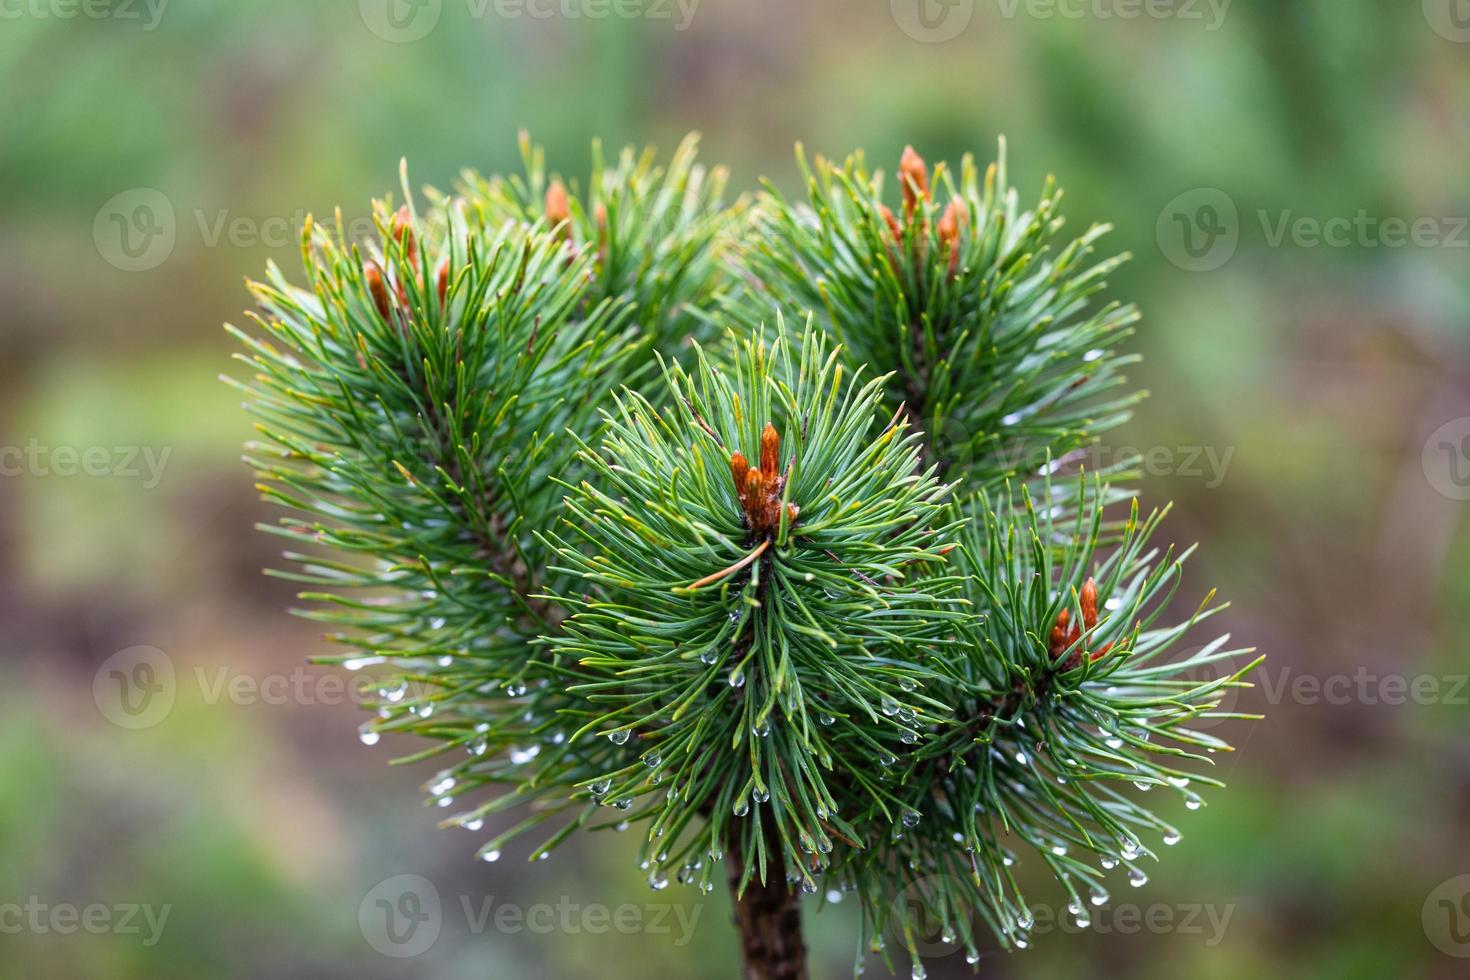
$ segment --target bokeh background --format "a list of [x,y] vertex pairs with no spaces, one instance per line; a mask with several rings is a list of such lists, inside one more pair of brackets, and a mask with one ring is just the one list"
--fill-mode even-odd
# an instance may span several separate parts
[[[0,977],[733,977],[737,960],[725,897],[649,891],[625,836],[575,841],[542,864],[472,862],[479,835],[438,827],[418,788],[433,768],[386,764],[412,744],[359,744],[360,711],[306,658],[327,651],[314,627],[285,615],[292,589],[261,574],[278,545],[251,527],[271,518],[237,457],[250,425],[218,377],[234,351],[221,327],[249,303],[240,280],[273,260],[294,271],[304,212],[362,215],[408,157],[413,184],[446,186],[461,167],[517,169],[515,131],[528,126],[562,172],[584,173],[589,138],[671,146],[691,128],[745,190],[762,175],[794,189],[793,143],[837,156],[859,146],[889,170],[907,142],[931,160],[990,155],[1006,133],[1013,179],[1029,197],[1056,173],[1072,228],[1111,221],[1113,246],[1135,255],[1113,283],[1144,310],[1133,377],[1153,395],[1109,444],[1153,452],[1145,500],[1175,502],[1171,538],[1203,543],[1180,600],[1192,605],[1214,586],[1235,605],[1216,622],[1270,657],[1238,705],[1267,719],[1230,726],[1240,750],[1219,766],[1230,785],[1197,813],[1165,813],[1185,834],[1144,888],[1115,888],[1115,903],[1152,911],[1154,926],[1097,911],[1091,931],[1040,935],[1028,951],[985,956],[983,977],[1465,977],[1470,962],[1470,687],[1470,543],[1463,521],[1470,484],[1470,4],[1460,0],[816,0],[543,0],[151,0],[0,0],[0,442],[10,449],[0,487]],[[422,955],[397,959],[374,950],[358,920],[380,882],[404,873],[427,878],[443,901],[441,933]],[[177,670],[171,708],[138,729],[108,719],[93,694],[111,656],[140,645],[163,651]],[[634,907],[644,928],[513,928],[475,922],[487,896],[494,905]],[[849,975],[855,931],[849,902],[809,919],[816,977]],[[97,932],[16,922],[28,906],[104,907]],[[93,452],[93,472],[68,475],[64,447]],[[930,961],[931,977],[969,975],[959,954]],[[168,914],[159,933],[131,904]],[[653,927],[652,904],[680,911]]]

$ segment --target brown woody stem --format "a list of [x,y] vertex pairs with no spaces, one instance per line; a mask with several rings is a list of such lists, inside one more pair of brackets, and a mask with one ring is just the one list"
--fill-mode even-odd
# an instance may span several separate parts
[[789,887],[780,869],[780,845],[768,820],[763,822],[767,857],[766,882],[761,882],[758,868],[741,894],[739,890],[744,871],[743,853],[738,845],[738,837],[733,834],[727,854],[727,872],[734,908],[734,919],[741,942],[744,980],[807,980],[806,953],[801,926],[800,892]]

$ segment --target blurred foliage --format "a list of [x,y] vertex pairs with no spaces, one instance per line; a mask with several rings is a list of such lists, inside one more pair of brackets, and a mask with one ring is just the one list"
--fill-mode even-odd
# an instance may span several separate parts
[[[233,457],[245,434],[233,395],[212,381],[231,345],[219,327],[249,302],[239,278],[272,258],[294,271],[300,213],[366,215],[368,197],[392,188],[402,155],[414,181],[448,188],[459,169],[517,170],[516,129],[530,127],[556,170],[581,172],[588,138],[671,147],[685,130],[702,129],[701,158],[730,165],[732,194],[752,189],[759,174],[797,191],[792,143],[833,157],[862,144],[873,161],[893,161],[907,142],[932,159],[988,154],[1003,131],[1022,197],[1035,197],[1049,171],[1068,189],[1069,232],[1110,221],[1110,247],[1135,255],[1113,278],[1113,293],[1141,306],[1136,376],[1154,395],[1112,445],[1235,449],[1218,484],[1175,468],[1148,482],[1149,503],[1176,497],[1175,536],[1210,541],[1199,578],[1221,584],[1236,641],[1267,651],[1266,680],[1346,672],[1464,672],[1470,564],[1460,505],[1431,491],[1419,466],[1425,435],[1470,409],[1470,284],[1463,248],[1271,246],[1258,216],[1452,216],[1470,213],[1470,48],[1436,34],[1418,3],[1389,0],[1235,0],[1217,31],[1196,20],[1037,17],[983,0],[955,40],[921,44],[896,27],[895,4],[700,3],[691,22],[473,17],[455,1],[423,40],[393,44],[370,31],[359,4],[168,2],[159,21],[49,16],[61,3],[8,6],[0,34],[0,398],[6,444],[146,445],[173,449],[162,483],[23,475],[0,478],[0,900],[172,901],[163,941],[148,950],[127,936],[0,936],[0,976],[53,977],[586,975],[728,977],[735,953],[718,895],[683,948],[647,937],[447,933],[421,961],[390,961],[365,946],[353,920],[366,889],[392,873],[425,873],[447,895],[492,893],[524,904],[563,894],[610,905],[650,899],[626,839],[561,854],[540,875],[470,864],[470,843],[411,803],[422,771],[389,773],[355,741],[355,708],[202,704],[196,684],[156,729],[124,732],[101,719],[89,693],[96,665],[132,642],[165,647],[181,670],[221,662],[250,677],[291,671],[324,645],[274,612],[286,595],[253,571],[269,561],[249,526],[264,516]],[[1430,946],[1419,920],[1425,895],[1445,877],[1470,871],[1462,834],[1470,815],[1470,771],[1461,706],[1267,701],[1260,687],[1239,705],[1269,714],[1221,772],[1234,791],[1198,815],[1176,814],[1185,834],[1173,870],[1121,901],[1234,905],[1222,943],[1189,934],[1046,935],[1030,950],[986,959],[986,976],[1461,977],[1463,966]],[[1217,271],[1191,274],[1170,262],[1155,235],[1160,212],[1183,191],[1221,188],[1240,209],[1240,249]],[[112,196],[135,186],[160,189],[176,210],[175,248],[155,269],[130,274],[106,262],[93,237],[94,218]],[[823,914],[812,937],[820,976],[840,976],[851,958],[852,922]],[[222,215],[259,231],[273,218],[291,230],[267,243],[212,235]],[[969,975],[957,955],[929,975]]]

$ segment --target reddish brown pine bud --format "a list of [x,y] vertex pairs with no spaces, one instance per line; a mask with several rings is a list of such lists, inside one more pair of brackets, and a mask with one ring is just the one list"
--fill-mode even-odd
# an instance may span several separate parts
[[753,529],[761,529],[764,515],[764,479],[760,470],[752,467],[747,472],[745,484],[744,504],[745,510]]
[[564,224],[570,217],[570,212],[568,196],[564,185],[558,180],[553,180],[545,192],[544,209],[547,223],[552,228],[562,226],[557,233],[558,237],[567,238],[568,230]]
[[1098,595],[1096,582],[1090,577],[1084,584],[1080,592],[1079,596],[1084,627],[1089,630],[1096,626],[1098,621]]
[[405,204],[396,212],[392,224],[392,238],[402,244],[408,263],[416,265],[417,255],[416,239],[412,228],[412,220],[410,211]]
[[911,146],[906,146],[901,157],[899,171],[902,185],[903,201],[906,220],[911,217],[920,199],[928,200],[929,194],[927,169],[924,161]]
[[381,269],[376,262],[370,260],[365,263],[364,273],[367,286],[376,308],[385,321],[391,321],[391,311],[389,294]]
[[882,217],[889,229],[895,245],[902,246],[903,236],[902,229],[896,217],[891,210],[885,205],[880,205],[880,212]]
[[794,503],[788,502],[786,506],[788,518],[788,524],[795,523],[799,513],[799,507]]
[[607,224],[607,210],[605,206],[602,202],[597,202],[594,209],[594,221],[599,229],[605,231]]
[[1060,654],[1069,644],[1067,627],[1070,621],[1070,612],[1064,608],[1058,614],[1056,621],[1049,638],[1049,653],[1054,658]]
[[442,307],[445,301],[449,280],[449,260],[447,256],[441,260],[436,271],[436,290],[439,301]]
[[772,424],[768,422],[762,433],[761,442],[760,468],[766,483],[774,488],[775,480],[778,474],[779,434]]
[[953,276],[957,270],[959,257],[958,241],[960,232],[967,222],[967,210],[962,200],[954,197],[946,208],[938,224],[937,231],[942,248],[949,256],[948,275]]
[[749,467],[745,458],[740,452],[734,452],[730,458],[730,464],[733,482],[737,497],[743,502],[746,477]]

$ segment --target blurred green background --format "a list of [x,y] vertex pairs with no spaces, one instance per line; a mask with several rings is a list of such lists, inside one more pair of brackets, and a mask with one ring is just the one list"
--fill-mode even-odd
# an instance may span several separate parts
[[[277,548],[251,525],[270,518],[237,455],[250,426],[218,374],[231,368],[223,321],[241,322],[242,279],[273,259],[294,272],[303,213],[365,215],[369,196],[396,189],[399,157],[409,158],[413,183],[446,186],[461,167],[516,169],[515,130],[529,126],[557,170],[584,173],[590,137],[671,147],[687,129],[702,131],[704,158],[729,164],[742,191],[765,175],[793,190],[793,142],[836,157],[858,146],[887,170],[908,142],[932,162],[972,151],[986,161],[1004,132],[1014,181],[1032,197],[1050,172],[1066,187],[1070,228],[1111,221],[1113,247],[1133,253],[1113,292],[1143,307],[1135,379],[1154,394],[1112,444],[1155,451],[1146,502],[1176,501],[1172,540],[1203,543],[1179,601],[1192,606],[1213,586],[1235,604],[1218,622],[1270,658],[1238,706],[1269,717],[1230,726],[1240,750],[1219,766],[1230,785],[1198,813],[1164,811],[1185,833],[1145,888],[1115,890],[1116,912],[981,963],[983,977],[1465,977],[1470,964],[1470,757],[1467,646],[1470,546],[1462,521],[1470,487],[1470,4],[1460,0],[899,0],[860,4],[779,0],[361,0],[0,0],[0,443],[9,448],[0,485],[0,977],[734,977],[736,950],[724,896],[648,889],[625,836],[575,841],[542,864],[472,862],[479,835],[438,827],[418,788],[433,766],[386,766],[411,744],[358,744],[359,711],[305,658],[326,651],[315,629],[284,614],[292,590],[259,574]],[[380,955],[358,922],[378,883],[402,873],[424,876],[443,901],[438,940],[412,959]],[[109,659],[140,644],[164,652],[177,672],[172,709],[133,730],[97,707]],[[645,928],[530,928],[476,923],[486,895],[498,905],[635,907]],[[815,977],[848,975],[855,932],[849,902],[810,919]],[[93,907],[99,929],[67,928],[55,909]],[[94,451],[94,473],[68,474],[63,447]],[[930,961],[931,977],[970,975],[958,953]],[[127,249],[118,221],[165,232]],[[1155,927],[1129,928],[1122,905],[1154,911]],[[168,914],[157,934],[130,905]],[[679,911],[654,929],[650,907]]]

